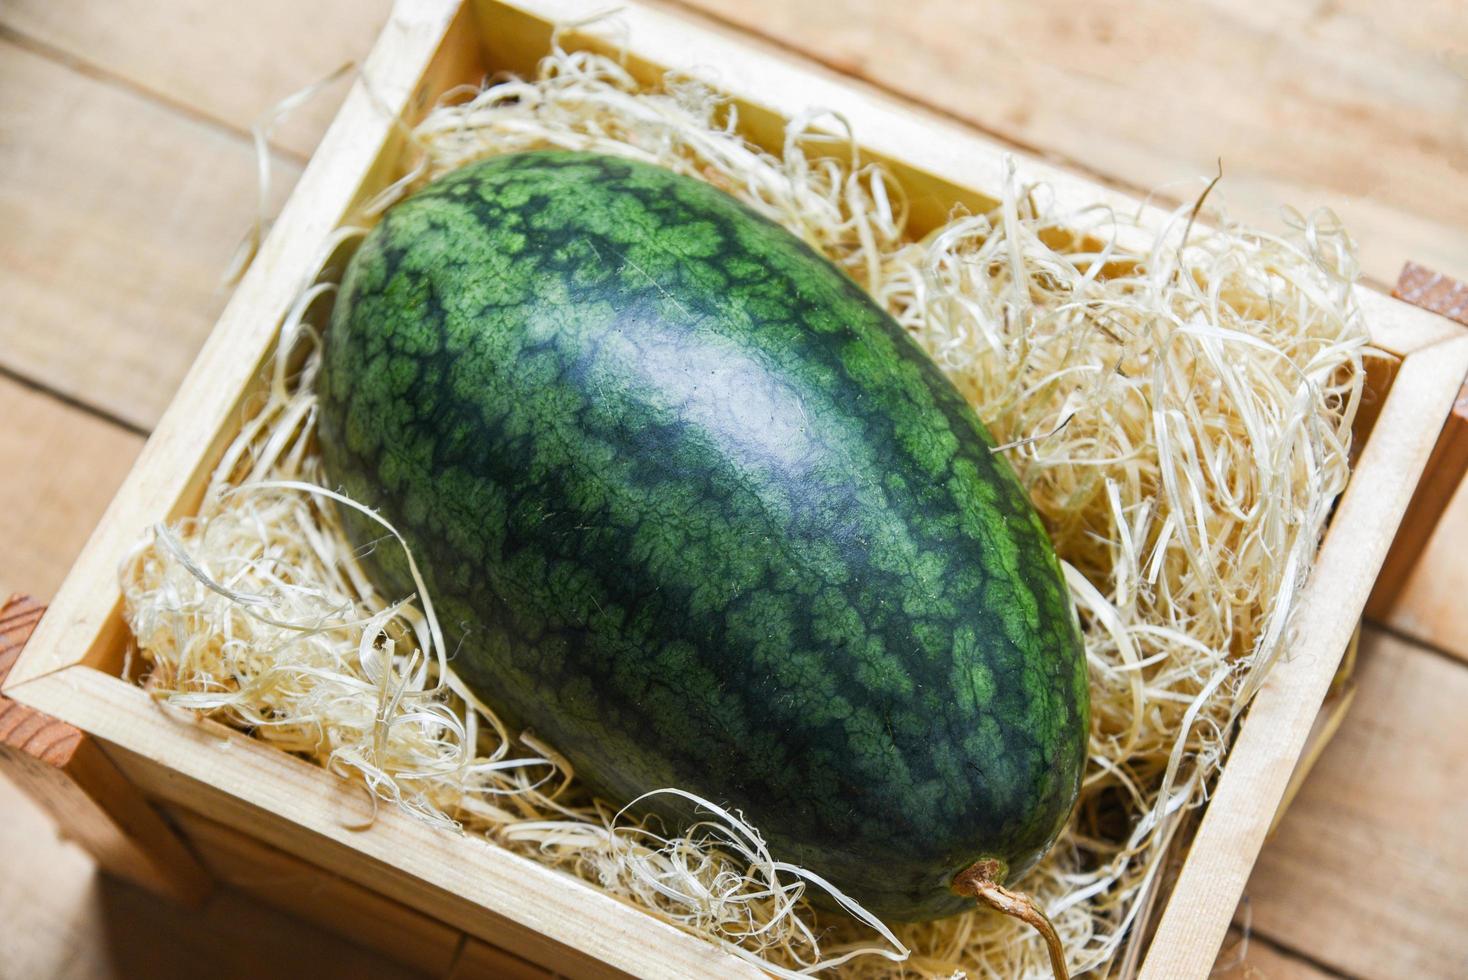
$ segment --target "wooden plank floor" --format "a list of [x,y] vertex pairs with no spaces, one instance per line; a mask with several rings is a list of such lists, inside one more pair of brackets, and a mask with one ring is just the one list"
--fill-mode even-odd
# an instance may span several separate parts
[[[11,0],[0,8],[0,340],[0,589],[50,594],[123,475],[226,298],[219,277],[257,210],[249,125],[278,99],[364,54],[386,15],[388,0],[269,0],[223,4],[202,0]],[[1456,0],[1425,0],[1405,19],[1372,0],[1289,0],[1267,5],[1226,5],[1206,0],[1105,0],[1060,8],[1017,0],[917,0],[897,5],[868,0],[681,0],[673,6],[713,17],[925,102],[1018,144],[1044,150],[1107,181],[1186,200],[1224,155],[1224,194],[1242,217],[1277,224],[1278,205],[1335,207],[1359,237],[1366,275],[1387,283],[1409,256],[1460,278],[1468,266],[1468,8]],[[1264,853],[1239,916],[1240,931],[1220,958],[1219,977],[1460,977],[1468,975],[1468,754],[1462,705],[1468,698],[1468,607],[1461,600],[1468,532],[1468,487],[1463,488],[1386,623],[1366,631],[1356,706]],[[211,974],[278,973],[398,977],[402,969],[227,891],[199,913],[178,913],[125,886],[106,881],[12,788],[0,781],[0,978],[194,976],[207,956]],[[284,199],[344,91],[341,83],[290,118],[272,137],[273,206]]]

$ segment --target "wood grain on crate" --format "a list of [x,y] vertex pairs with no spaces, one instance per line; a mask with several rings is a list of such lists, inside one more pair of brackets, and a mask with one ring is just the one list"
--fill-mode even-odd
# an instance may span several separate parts
[[167,812],[219,883],[307,922],[355,942],[417,972],[450,980],[549,980],[552,974],[511,954],[465,934],[408,907],[194,813],[174,807]]
[[[1377,588],[1384,593],[1379,601],[1374,597],[1373,612],[1399,631],[1468,661],[1468,602],[1464,602],[1461,543],[1468,540],[1468,480],[1454,479],[1452,474],[1468,462],[1468,387],[1466,383],[1436,451],[1441,466],[1425,480],[1417,495],[1431,508],[1442,508],[1441,517],[1430,535],[1419,525],[1409,541],[1399,543],[1400,560],[1385,572]],[[1468,285],[1409,261],[1403,269],[1393,294],[1468,326]],[[1444,569],[1457,569],[1457,574],[1444,574]],[[1418,551],[1416,562],[1408,560]]]
[[1404,555],[1414,560],[1392,570],[1392,574],[1406,573],[1417,564],[1418,554],[1450,499],[1462,483],[1465,470],[1468,466],[1468,382],[1461,389],[1446,421],[1428,468],[1429,476],[1419,487],[1413,502],[1419,514],[1431,514],[1431,519],[1416,522],[1418,536],[1410,539],[1411,546],[1404,550]]
[[[1409,631],[1419,634],[1422,628],[1412,621],[1424,605],[1429,609],[1429,624],[1437,622],[1435,590],[1444,588],[1444,583],[1414,580],[1413,570],[1423,567],[1422,559],[1453,499],[1465,485],[1464,475],[1468,468],[1468,382],[1465,382],[1442,430],[1427,469],[1413,497],[1414,519],[1401,529],[1379,577],[1366,613],[1376,619],[1407,621]],[[1410,261],[1403,268],[1392,295],[1449,319],[1468,326],[1468,285]],[[1468,650],[1468,619],[1450,616],[1442,636],[1424,635],[1423,640],[1442,643],[1448,649]],[[1448,583],[1448,599],[1454,608],[1463,605],[1455,587]],[[1462,629],[1456,636],[1453,627]]]
[[[254,153],[248,139],[133,90],[83,72],[11,40],[0,40],[0,100],[5,136],[0,145],[0,289],[6,304],[0,319],[0,368],[92,407],[140,432],[151,428],[171,398],[228,294],[221,275],[257,211]],[[275,155],[270,209],[277,208],[299,173],[300,163]]]

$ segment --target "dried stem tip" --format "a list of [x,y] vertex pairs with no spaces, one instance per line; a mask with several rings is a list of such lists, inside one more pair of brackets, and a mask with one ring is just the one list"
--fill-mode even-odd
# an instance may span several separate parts
[[1070,980],[1064,949],[1052,922],[1027,894],[1008,890],[999,883],[1004,871],[1001,863],[990,858],[977,862],[957,875],[951,885],[953,892],[974,897],[981,905],[1018,919],[1030,925],[1040,934],[1046,945],[1055,980]]

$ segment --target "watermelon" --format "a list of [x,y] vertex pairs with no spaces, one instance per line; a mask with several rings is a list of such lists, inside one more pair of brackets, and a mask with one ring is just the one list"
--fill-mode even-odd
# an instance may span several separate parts
[[[422,568],[461,677],[516,730],[530,729],[565,755],[588,787],[616,804],[671,786],[738,810],[763,833],[776,857],[813,870],[887,920],[929,920],[972,906],[954,887],[955,875],[984,859],[1007,881],[1031,867],[1055,840],[1076,799],[1088,735],[1087,675],[1075,614],[1050,541],[1025,492],[969,405],[919,347],[858,285],[792,234],[707,183],[638,161],[579,152],[541,151],[492,157],[447,174],[389,210],[351,258],[333,313],[319,385],[319,440],[328,481],[396,525]],[[381,527],[350,511],[342,516],[378,587],[393,598],[414,589],[401,549],[379,544]],[[685,808],[657,797],[643,804],[676,827],[692,819]]]

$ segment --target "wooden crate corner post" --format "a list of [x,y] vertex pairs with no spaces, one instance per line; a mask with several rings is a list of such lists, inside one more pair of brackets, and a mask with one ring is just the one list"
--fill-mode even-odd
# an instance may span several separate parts
[[[187,905],[199,903],[211,892],[213,881],[178,835],[117,768],[94,739],[72,726],[0,694],[0,771],[34,799],[54,818],[61,833],[88,851],[102,869]],[[27,596],[14,595],[0,605],[0,687],[4,683],[46,607]]]
[[[1468,470],[1468,382],[1465,382],[1449,414],[1372,593],[1366,611],[1367,618],[1384,621]],[[1468,286],[1415,263],[1407,261],[1401,272],[1392,296],[1468,327]]]

